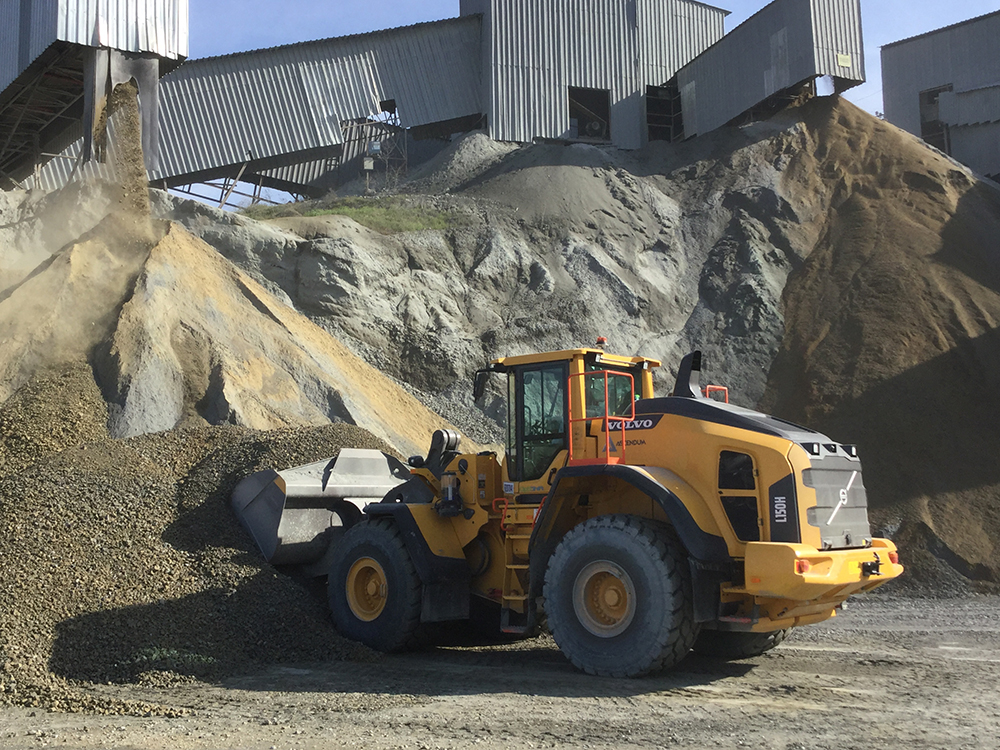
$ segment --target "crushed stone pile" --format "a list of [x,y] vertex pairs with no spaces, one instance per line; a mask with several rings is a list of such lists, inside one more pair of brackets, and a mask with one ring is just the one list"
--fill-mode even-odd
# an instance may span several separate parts
[[[993,469],[998,444],[994,346],[1000,289],[994,273],[999,253],[997,188],[909,135],[836,97],[815,99],[743,128],[726,128],[679,145],[654,143],[635,153],[581,144],[489,148],[482,134],[458,140],[423,168],[403,191],[437,190],[392,197],[412,208],[428,207],[453,217],[449,229],[382,235],[346,217],[286,217],[256,225],[243,217],[237,234],[217,231],[227,220],[164,197],[154,199],[156,213],[182,222],[238,265],[280,287],[294,305],[383,371],[427,396],[463,429],[490,431],[467,408],[471,374],[493,357],[587,345],[606,335],[612,350],[657,357],[666,363],[655,384],[665,393],[682,356],[695,348],[705,352],[706,381],[727,385],[735,403],[762,408],[860,446],[875,526],[903,543],[910,581],[947,593],[965,591],[971,583],[1000,583],[1000,478]],[[493,390],[480,417],[492,418],[494,441],[503,419],[502,393]]]
[[500,163],[503,158],[519,148],[516,144],[497,142],[479,131],[462,136],[428,161],[420,165],[410,173],[403,189],[406,193],[425,194],[444,193],[459,190],[468,183],[479,178],[487,171]]
[[[337,635],[323,606],[304,587],[265,564],[250,539],[235,521],[228,496],[239,479],[262,468],[297,465],[336,455],[343,446],[390,450],[388,445],[356,426],[341,424],[264,433],[236,427],[201,427],[119,440],[95,434],[107,410],[93,383],[71,371],[64,375],[32,380],[0,409],[0,446],[5,450],[48,432],[49,439],[36,443],[38,460],[30,463],[23,447],[17,462],[0,464],[0,624],[0,701],[67,711],[169,713],[178,709],[149,702],[124,702],[102,696],[94,684],[119,683],[155,687],[191,680],[213,680],[270,664],[315,660],[372,660],[376,654]],[[35,435],[26,436],[20,425],[34,423]]]

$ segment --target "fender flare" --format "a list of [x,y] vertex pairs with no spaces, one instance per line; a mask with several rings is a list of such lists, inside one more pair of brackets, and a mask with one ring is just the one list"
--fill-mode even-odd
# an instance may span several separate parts
[[405,503],[372,503],[365,507],[365,514],[374,517],[391,517],[399,530],[422,585],[421,622],[435,622],[468,619],[470,612],[471,571],[465,559],[442,557],[433,553],[420,530],[409,507]]
[[433,553],[420,531],[416,521],[407,505],[400,503],[371,503],[364,508],[365,515],[376,517],[391,517],[400,531],[407,549],[422,583],[427,584],[449,583],[456,581],[471,581],[471,576],[468,564],[465,559],[442,557]]
[[728,563],[730,559],[727,543],[723,538],[705,531],[699,527],[684,504],[676,494],[640,471],[638,467],[623,465],[598,465],[562,468],[556,475],[555,480],[539,511],[530,542],[532,551],[546,537],[552,521],[551,509],[553,505],[550,501],[559,494],[559,484],[564,479],[592,476],[610,476],[630,484],[654,500],[664,511],[691,557],[703,563]]

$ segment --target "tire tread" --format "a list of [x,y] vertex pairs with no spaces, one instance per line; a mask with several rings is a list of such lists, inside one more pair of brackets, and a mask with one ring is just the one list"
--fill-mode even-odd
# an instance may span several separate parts
[[[640,676],[672,667],[681,661],[690,650],[698,635],[698,627],[693,620],[690,576],[687,572],[687,556],[681,543],[671,527],[665,524],[632,515],[614,514],[594,518],[579,525],[566,534],[550,561],[545,580],[545,601],[551,601],[559,587],[568,584],[557,580],[561,575],[560,569],[577,549],[586,544],[586,538],[596,529],[610,529],[623,532],[637,542],[637,548],[662,566],[671,583],[671,600],[673,608],[669,622],[677,623],[676,627],[663,629],[658,635],[655,655],[639,669],[607,670],[583,662],[575,653],[566,654],[578,669],[593,675],[624,677]],[[565,624],[548,612],[549,625],[558,644]]]
[[[392,555],[402,570],[402,618],[395,629],[394,637],[381,642],[368,642],[361,638],[356,638],[376,649],[389,652],[412,650],[422,646],[424,641],[420,618],[421,614],[422,584],[397,526],[391,519],[366,517],[351,527],[340,541],[341,551],[331,567],[331,576],[341,563],[349,558],[351,550],[362,544],[383,545],[387,553]],[[351,631],[357,622],[350,611],[340,611],[339,600],[332,589],[333,583],[331,578],[330,605],[334,623],[345,636],[355,638]]]

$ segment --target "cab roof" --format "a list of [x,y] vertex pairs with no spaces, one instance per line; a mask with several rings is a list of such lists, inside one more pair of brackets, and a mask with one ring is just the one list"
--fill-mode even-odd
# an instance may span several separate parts
[[660,361],[643,357],[631,357],[606,353],[602,349],[590,348],[575,349],[515,356],[496,359],[491,363],[496,366],[507,367],[573,360],[578,357],[594,357],[598,364],[603,364],[628,367],[644,365],[650,369],[662,366]]

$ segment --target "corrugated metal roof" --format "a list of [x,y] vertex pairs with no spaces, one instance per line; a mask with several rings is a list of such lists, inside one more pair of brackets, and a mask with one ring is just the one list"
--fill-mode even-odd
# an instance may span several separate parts
[[1000,122],[1000,84],[984,87],[964,92],[942,92],[939,97],[939,120],[951,126],[964,126],[995,122]]
[[404,128],[480,113],[480,18],[455,19],[366,34],[191,61],[163,79],[161,95],[161,166],[153,179],[165,179],[309,150],[334,146],[342,142],[341,122],[380,114],[380,102],[394,99]]
[[199,62],[258,55],[262,53],[282,51],[294,52],[298,53],[311,46],[317,46],[324,47],[332,43],[348,42],[352,40],[364,40],[382,34],[394,35],[399,32],[439,26],[439,25],[459,21],[459,18],[450,18],[441,20],[421,22],[413,24],[333,37],[328,37],[248,50],[201,58],[197,58]]
[[917,35],[899,40],[882,46],[883,50],[917,40],[922,39],[944,32],[949,32],[969,24],[973,24],[995,16],[1000,16],[1000,10],[998,10],[947,26]]
[[685,135],[690,136],[714,130],[782,90],[819,76],[832,75],[850,82],[861,83],[864,79],[864,52],[860,18],[860,0],[775,0],[742,24],[678,72],[677,79],[681,93]]

